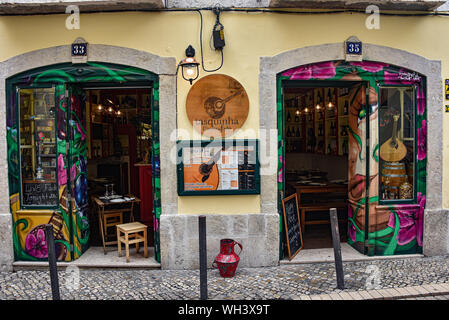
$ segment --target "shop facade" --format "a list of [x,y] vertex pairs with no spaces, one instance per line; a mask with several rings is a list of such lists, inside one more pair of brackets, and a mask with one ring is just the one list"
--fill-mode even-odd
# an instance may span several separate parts
[[[350,122],[349,150],[358,150],[349,156],[349,185],[352,177],[357,182],[349,193],[348,226],[348,243],[366,255],[391,255],[409,253],[422,253],[429,256],[447,254],[449,249],[449,218],[444,190],[447,173],[444,164],[446,149],[443,81],[448,69],[445,62],[449,58],[445,52],[428,49],[440,41],[430,31],[447,26],[447,22],[437,17],[382,17],[383,29],[372,31],[364,28],[365,14],[326,14],[314,16],[279,15],[266,12],[256,15],[234,12],[221,12],[221,19],[227,38],[222,69],[210,73],[202,72],[192,86],[180,76],[177,64],[184,58],[184,49],[191,43],[196,49],[196,59],[200,61],[198,12],[93,13],[82,15],[81,30],[65,30],[64,23],[65,15],[1,17],[7,27],[1,31],[5,37],[17,30],[13,44],[0,55],[2,123],[2,189],[9,191],[2,194],[0,219],[2,248],[0,254],[2,269],[11,270],[14,261],[27,260],[30,253],[39,254],[26,248],[26,238],[33,228],[50,220],[53,208],[40,221],[32,222],[39,208],[24,205],[20,178],[23,174],[17,156],[20,149],[17,138],[18,110],[16,87],[26,90],[32,88],[54,88],[56,114],[61,113],[55,120],[55,140],[62,121],[69,123],[75,134],[69,136],[71,145],[80,150],[61,148],[65,169],[75,182],[84,172],[80,159],[84,158],[82,108],[74,111],[77,119],[68,118],[56,97],[69,101],[73,85],[91,82],[100,87],[102,82],[125,87],[127,83],[150,81],[153,90],[152,129],[153,193],[145,196],[153,198],[155,258],[163,269],[198,269],[198,215],[207,215],[208,257],[211,263],[219,251],[219,239],[233,238],[242,244],[241,267],[276,266],[285,256],[284,224],[281,201],[285,196],[285,99],[283,91],[286,86],[359,86],[362,102]],[[176,158],[180,142],[210,141],[210,136],[198,134],[186,111],[190,92],[196,83],[210,74],[231,76],[244,88],[248,98],[248,112],[240,127],[224,139],[234,141],[256,141],[259,155],[256,176],[260,184],[255,192],[184,195],[177,189],[181,179]],[[390,90],[400,89],[412,97],[409,112],[413,119],[406,158],[413,170],[408,173],[413,191],[404,201],[385,198],[380,176],[383,166],[380,148],[391,134],[382,135],[379,119],[385,115],[374,101]],[[79,212],[85,201],[81,197],[73,200],[73,210],[62,215],[65,241],[59,241],[67,253],[61,261],[77,259],[89,245],[82,236],[83,218],[90,215]],[[71,44],[81,34],[88,44],[87,64],[72,65]],[[364,47],[360,61],[351,60],[345,53],[345,40],[356,35]],[[203,42],[206,68],[220,63],[220,54],[212,52]],[[402,29],[420,21],[422,31],[398,42]],[[273,43],[264,42],[260,33],[253,37],[238,30],[256,31],[260,25],[266,25]],[[320,25],[336,23],[342,19],[348,23],[322,34]],[[204,9],[204,24],[212,26],[217,15]],[[63,198],[63,190],[71,179],[66,177],[65,184],[58,183],[58,204]],[[142,26],[130,38],[126,28],[134,28],[136,21]],[[37,35],[32,37],[18,25],[33,27]],[[184,28],[192,34],[186,39],[174,30]],[[44,32],[59,28],[63,29],[47,39]],[[35,228],[28,243],[39,239]],[[293,32],[312,29],[310,36]],[[71,173],[67,163],[80,165]],[[380,39],[374,32],[383,34]]]

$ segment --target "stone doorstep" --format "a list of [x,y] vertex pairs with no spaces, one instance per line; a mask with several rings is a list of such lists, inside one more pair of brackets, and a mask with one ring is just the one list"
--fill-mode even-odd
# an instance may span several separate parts
[[449,283],[438,283],[436,284],[427,284],[420,286],[414,286],[398,288],[384,288],[377,290],[348,291],[343,291],[338,294],[332,293],[328,294],[314,295],[310,296],[312,300],[328,300],[337,296],[341,299],[346,300],[387,300],[409,298],[431,296],[449,295]]

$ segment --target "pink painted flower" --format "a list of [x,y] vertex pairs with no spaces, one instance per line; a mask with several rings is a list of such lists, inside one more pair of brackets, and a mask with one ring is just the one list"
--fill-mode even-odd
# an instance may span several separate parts
[[71,169],[70,172],[70,177],[71,175],[70,179],[72,183],[74,181],[76,176],[76,172],[77,172],[75,164],[73,164]]
[[[283,182],[283,176],[282,165],[281,166],[281,167],[279,171],[278,177],[278,181],[279,183]],[[279,160],[281,164],[283,163],[283,161],[282,156],[279,156]]]
[[321,79],[327,79],[335,77],[336,73],[336,68],[333,62],[322,62],[324,63],[319,63],[302,66],[297,68],[291,69],[283,73],[283,76],[290,76],[290,80],[298,80]]
[[58,157],[58,181],[59,185],[65,185],[67,182],[67,172],[65,168],[64,167],[64,159],[62,154],[61,153]]
[[421,128],[418,129],[418,138],[417,142],[418,152],[418,160],[422,160],[426,158],[426,151],[427,153],[426,143],[427,129],[426,120],[422,120],[422,124]]
[[81,128],[81,127],[78,122],[76,125],[77,126],[77,130],[79,131],[81,135],[81,139],[82,141],[85,140],[86,136]]
[[425,110],[425,102],[424,91],[422,87],[420,86],[419,85],[417,92],[417,109],[418,115],[423,115]]
[[[423,213],[425,205],[426,200],[424,195],[419,192],[417,195],[417,202],[419,205],[419,209],[412,209],[410,205],[401,205],[395,206],[396,214],[398,215],[399,221],[400,226],[397,235],[397,245],[404,245],[410,243],[415,238],[419,246],[422,246],[423,228]],[[396,225],[395,215],[392,213],[389,220],[388,226],[394,229]]]
[[374,73],[381,71],[384,67],[388,67],[389,65],[384,63],[376,62],[363,61],[361,62],[352,62],[349,64],[355,66],[359,67],[365,71],[369,72]]
[[27,236],[25,240],[25,248],[27,253],[32,256],[38,258],[47,258],[48,255],[47,250],[47,245],[44,231],[41,229],[33,229],[36,230],[35,232],[31,231]]

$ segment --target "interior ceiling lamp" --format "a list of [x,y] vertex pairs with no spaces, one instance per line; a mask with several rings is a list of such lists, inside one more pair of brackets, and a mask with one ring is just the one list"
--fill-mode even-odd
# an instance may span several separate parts
[[334,106],[332,101],[333,99],[332,100],[331,90],[333,89],[329,88],[328,94],[328,98],[327,96],[329,102],[328,103],[328,109],[332,109]]
[[321,108],[322,99],[321,96],[320,92],[318,92],[317,102],[316,106],[316,110],[320,110]]
[[181,61],[180,65],[182,69],[182,77],[192,85],[192,82],[198,78],[199,74],[199,64],[194,57],[195,55],[195,50],[190,44],[185,51],[186,57],[186,58]]

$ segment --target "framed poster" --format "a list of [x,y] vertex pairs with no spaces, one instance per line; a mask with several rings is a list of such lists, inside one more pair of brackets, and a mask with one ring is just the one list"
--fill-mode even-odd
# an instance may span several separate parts
[[178,175],[178,195],[182,196],[189,195],[260,194],[260,177],[258,157],[258,140],[215,140],[213,141],[178,141],[178,163],[177,167]]
[[289,260],[292,260],[296,255],[303,247],[302,234],[299,213],[298,203],[297,198],[297,194],[295,193],[282,200],[285,230],[286,235]]

